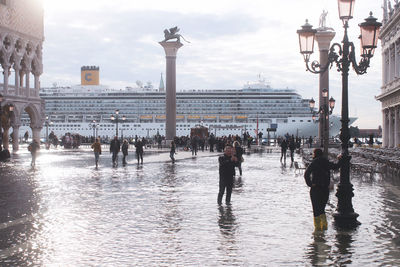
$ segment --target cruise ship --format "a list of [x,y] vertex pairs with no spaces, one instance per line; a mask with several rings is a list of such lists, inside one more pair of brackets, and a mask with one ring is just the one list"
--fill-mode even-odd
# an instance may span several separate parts
[[[165,93],[162,75],[159,88],[155,89],[149,82],[146,86],[138,83],[137,88],[114,89],[99,84],[99,67],[93,66],[83,66],[81,70],[81,84],[76,86],[41,88],[40,95],[45,101],[45,112],[48,117],[48,132],[53,131],[57,136],[61,136],[68,132],[89,136],[113,137],[116,132],[116,120],[111,120],[111,115],[119,117],[118,122],[118,135],[125,137],[151,137],[157,134],[165,135]],[[191,128],[201,125],[209,128],[209,132],[213,133],[217,136],[248,133],[255,136],[257,131],[263,133],[265,138],[269,130],[271,138],[288,134],[301,137],[318,136],[318,123],[312,119],[312,114],[309,107],[309,99],[303,99],[294,89],[273,89],[263,78],[254,83],[247,83],[242,89],[220,90],[183,90],[176,93],[177,100],[176,129],[177,136],[189,135]],[[341,127],[339,116],[332,115],[330,119],[330,136],[338,135]],[[22,119],[23,125],[20,130],[22,134],[28,129],[29,119]],[[46,126],[41,133],[44,138],[46,132]],[[356,119],[352,117],[351,124]],[[114,113],[119,110],[118,115]]]

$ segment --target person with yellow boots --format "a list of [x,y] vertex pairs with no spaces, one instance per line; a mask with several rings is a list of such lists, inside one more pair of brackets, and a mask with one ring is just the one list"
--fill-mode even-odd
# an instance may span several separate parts
[[310,196],[313,210],[315,230],[326,230],[328,229],[325,211],[325,207],[328,201],[329,197],[330,171],[331,170],[339,169],[341,165],[341,155],[338,156],[339,161],[336,163],[331,162],[323,156],[323,153],[321,149],[318,148],[313,150],[313,160],[306,170],[304,174],[305,182],[310,188]]

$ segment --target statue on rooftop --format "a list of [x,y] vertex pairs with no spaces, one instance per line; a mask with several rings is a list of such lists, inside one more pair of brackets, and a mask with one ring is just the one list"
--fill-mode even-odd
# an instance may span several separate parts
[[164,31],[165,40],[164,38],[163,42],[165,42],[172,39],[177,39],[178,42],[180,42],[180,38],[182,37],[182,39],[189,43],[191,43],[185,39],[182,35],[178,33],[180,30],[176,25],[175,27],[168,29],[170,30],[166,29]]

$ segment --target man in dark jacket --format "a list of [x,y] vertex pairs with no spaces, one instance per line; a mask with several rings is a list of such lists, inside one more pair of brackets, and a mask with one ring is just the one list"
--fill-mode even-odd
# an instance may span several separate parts
[[219,205],[221,205],[224,192],[226,187],[226,204],[230,204],[234,180],[235,166],[238,159],[234,155],[232,146],[226,146],[224,151],[224,155],[219,157],[219,190],[218,197],[217,201]]
[[136,150],[137,161],[138,165],[140,160],[141,160],[141,164],[143,164],[143,154],[144,150],[143,149],[144,143],[143,141],[139,139],[135,144]]
[[110,153],[112,153],[112,157],[113,167],[116,167],[118,164],[118,154],[120,150],[120,141],[119,141],[117,136],[116,135],[112,141],[111,140],[110,147]]
[[310,194],[313,210],[315,230],[327,230],[327,224],[325,212],[325,207],[329,198],[330,170],[338,169],[341,165],[341,155],[338,156],[339,162],[334,164],[324,157],[321,149],[314,149],[313,156],[313,160],[306,170],[304,176],[306,183],[310,188]]

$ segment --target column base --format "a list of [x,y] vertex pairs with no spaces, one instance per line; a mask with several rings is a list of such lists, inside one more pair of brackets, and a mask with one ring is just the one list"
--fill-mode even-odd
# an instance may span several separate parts
[[360,225],[362,224],[357,220],[357,217],[360,215],[352,211],[352,213],[337,213],[333,214],[334,220],[335,221],[334,223],[336,227],[344,229],[354,229]]

